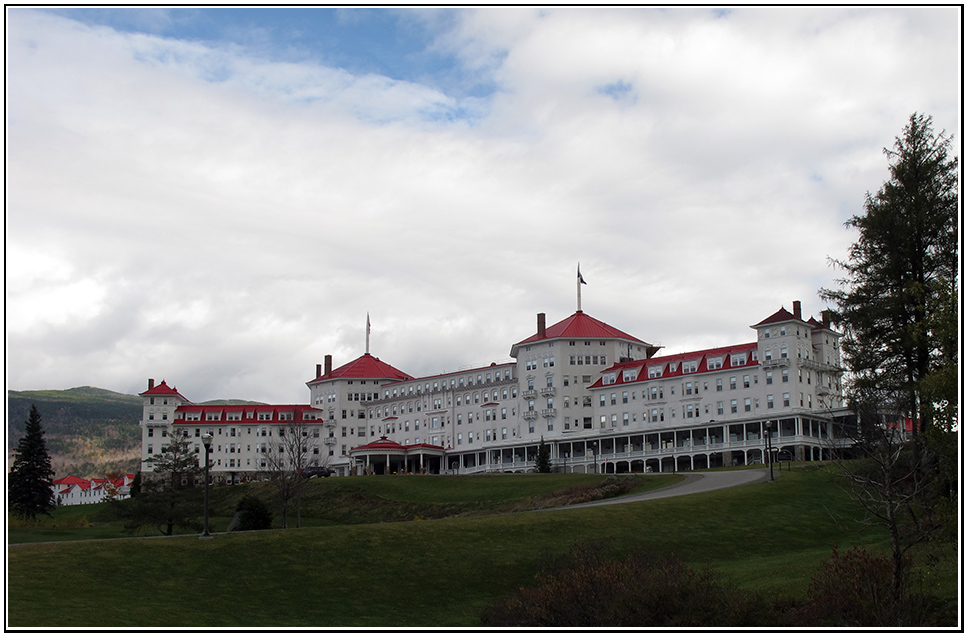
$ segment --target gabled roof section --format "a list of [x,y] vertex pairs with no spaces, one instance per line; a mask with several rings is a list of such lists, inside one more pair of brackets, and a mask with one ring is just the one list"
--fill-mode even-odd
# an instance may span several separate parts
[[[652,358],[647,360],[637,360],[618,363],[604,370],[597,381],[589,387],[594,388],[611,387],[624,384],[686,376],[758,366],[758,360],[752,355],[756,354],[758,343],[748,343],[714,348]],[[637,378],[626,380],[621,371],[636,368],[641,367]],[[746,354],[743,364],[734,365],[731,356],[737,354]],[[711,359],[721,358],[721,366],[710,370],[707,362]],[[695,372],[684,372],[683,364],[691,362],[697,364]],[[661,376],[649,379],[649,369],[662,368]],[[604,383],[604,377],[615,373],[615,383]]]
[[[255,425],[276,425],[313,424],[322,422],[323,410],[307,405],[292,404],[282,405],[250,404],[228,405],[198,405],[180,406],[176,409],[172,423],[177,426],[201,427],[207,423],[210,427],[212,424],[234,426],[242,424]],[[234,419],[229,419],[227,415],[234,415]],[[287,415],[285,419],[280,416],[283,414]],[[214,416],[211,421],[209,415]]]
[[798,321],[804,323],[804,321],[782,307],[780,309],[769,317],[750,327],[755,328],[761,326],[794,321]]
[[511,356],[515,357],[520,346],[556,339],[618,339],[627,340],[647,347],[648,356],[657,350],[654,346],[615,328],[579,310],[567,318],[547,328],[542,335],[537,333],[512,346]]
[[390,381],[395,380],[411,380],[411,376],[367,353],[360,357],[323,375],[306,383],[308,385],[332,379],[381,379]]
[[139,396],[175,396],[180,398],[184,402],[189,403],[189,401],[178,392],[177,388],[169,387],[164,379],[160,384],[156,385],[152,388],[144,392],[139,394]]

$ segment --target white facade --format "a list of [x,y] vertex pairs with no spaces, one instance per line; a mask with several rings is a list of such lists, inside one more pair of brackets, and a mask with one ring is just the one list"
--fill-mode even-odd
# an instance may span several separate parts
[[[783,309],[755,325],[756,341],[667,356],[655,356],[659,348],[618,330],[580,311],[548,328],[540,313],[535,334],[511,347],[513,361],[416,379],[368,354],[333,370],[329,356],[308,385],[311,405],[302,407],[322,424],[320,462],[341,475],[362,471],[411,471],[414,465],[372,450],[417,445],[441,448],[422,468],[426,471],[464,473],[532,470],[540,441],[550,445],[555,471],[590,472],[673,471],[763,462],[766,430],[771,428],[773,453],[787,452],[792,459],[825,459],[848,441],[838,433],[847,414],[842,405],[839,336],[826,322],[801,318],[799,301],[790,312]],[[230,437],[217,427],[212,471],[228,473],[231,481],[258,476],[260,440],[249,422]],[[183,411],[173,412],[186,401],[175,390],[146,391],[144,451],[149,456],[148,440],[169,423],[185,426]],[[206,428],[198,426],[187,430],[194,436]],[[224,411],[241,406],[214,406]]]

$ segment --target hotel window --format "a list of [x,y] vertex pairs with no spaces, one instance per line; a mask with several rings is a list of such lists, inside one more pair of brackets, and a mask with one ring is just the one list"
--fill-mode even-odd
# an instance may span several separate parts
[[616,405],[617,401],[617,394],[615,393],[611,393],[610,398],[610,404],[612,405]]
[[744,375],[743,378],[743,387],[745,388],[749,388],[750,386],[750,375]]
[[790,405],[790,394],[788,393],[783,393],[783,406],[785,407],[789,407]]
[[788,346],[784,345],[780,347],[780,356],[783,360],[784,359],[788,358],[788,352],[787,347]]
[[622,395],[622,403],[626,404],[630,401],[629,400],[628,392],[623,392]]
[[774,399],[772,394],[768,394],[770,395],[767,395],[767,408],[769,409],[773,409],[774,405]]
[[502,432],[501,436],[502,440],[508,439],[507,438],[507,428],[502,428]]
[[716,383],[716,391],[719,392],[723,390],[723,384],[722,379],[717,378]]
[[737,387],[736,381],[736,377],[730,377],[729,384],[731,390],[735,390]]
[[789,372],[786,368],[782,370],[782,382],[786,384],[789,380]]
[[738,404],[736,399],[732,400],[731,401],[731,413],[737,413],[738,411]]
[[751,399],[745,397],[744,402],[745,412],[750,412],[751,410]]
[[718,415],[723,415],[724,413],[724,406],[722,401],[718,401],[717,404],[717,411]]

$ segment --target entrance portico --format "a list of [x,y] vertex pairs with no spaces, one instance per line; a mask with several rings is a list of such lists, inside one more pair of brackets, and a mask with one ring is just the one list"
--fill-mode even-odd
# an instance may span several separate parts
[[431,474],[441,474],[447,469],[442,466],[445,449],[440,446],[420,443],[409,445],[402,445],[383,436],[379,440],[352,449],[348,452],[355,464],[363,464],[363,473],[382,474],[426,473]]

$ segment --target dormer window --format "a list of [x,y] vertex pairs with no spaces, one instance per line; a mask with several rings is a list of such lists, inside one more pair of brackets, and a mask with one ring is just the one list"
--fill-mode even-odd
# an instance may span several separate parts
[[658,378],[662,376],[663,370],[662,366],[651,366],[648,370],[648,378],[652,379],[653,378]]
[[713,357],[707,359],[707,366],[708,370],[712,370],[721,369],[723,365],[723,357]]
[[732,354],[731,357],[731,366],[740,366],[746,364],[746,354]]
[[628,369],[623,371],[623,381],[626,382],[635,381],[638,377],[640,369],[636,368],[637,369]]
[[697,362],[692,361],[690,362],[684,362],[683,365],[683,370],[682,370],[684,374],[693,373],[697,371]]

